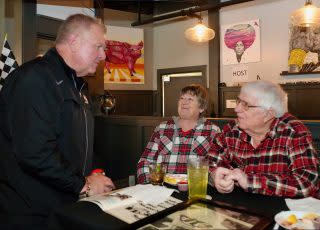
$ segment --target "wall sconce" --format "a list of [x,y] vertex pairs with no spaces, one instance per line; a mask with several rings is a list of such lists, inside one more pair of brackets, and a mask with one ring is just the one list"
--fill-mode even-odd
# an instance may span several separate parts
[[[189,28],[185,31],[185,37],[190,40],[196,42],[206,42],[214,38],[215,34],[214,30],[205,26],[202,22],[201,12],[200,11],[200,16],[196,16],[199,20],[198,24],[193,27]],[[193,14],[192,16],[194,16]]]
[[305,5],[301,8],[293,12],[291,16],[291,22],[293,26],[308,27],[309,27],[315,24],[320,24],[320,9],[313,5],[312,4],[312,0],[306,0],[306,1]]

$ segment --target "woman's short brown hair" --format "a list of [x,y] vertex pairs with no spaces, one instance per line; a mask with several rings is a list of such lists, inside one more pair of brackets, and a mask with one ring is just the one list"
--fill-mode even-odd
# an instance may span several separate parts
[[204,110],[205,111],[207,109],[208,105],[208,94],[206,88],[199,84],[191,84],[181,89],[180,95],[190,94],[191,95],[196,96],[199,104],[199,108]]

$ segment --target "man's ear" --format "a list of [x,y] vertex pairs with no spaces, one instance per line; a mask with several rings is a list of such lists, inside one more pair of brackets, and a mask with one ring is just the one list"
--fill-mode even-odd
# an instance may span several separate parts
[[271,109],[266,110],[264,120],[264,122],[268,122],[269,120],[274,119],[276,114],[275,113],[274,109],[273,108],[269,108]]
[[68,37],[67,42],[72,52],[76,52],[79,49],[80,45],[80,36],[77,34],[72,34]]

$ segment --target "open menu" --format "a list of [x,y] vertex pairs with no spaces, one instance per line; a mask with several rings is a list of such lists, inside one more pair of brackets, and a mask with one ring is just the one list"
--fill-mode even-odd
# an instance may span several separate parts
[[157,213],[163,210],[182,202],[182,201],[171,196],[174,190],[161,186],[155,186],[148,184],[150,185],[138,185],[118,190],[112,192],[85,198],[79,201],[88,201],[96,204],[104,211],[109,214],[114,216],[119,219],[129,224],[133,223],[139,220]]

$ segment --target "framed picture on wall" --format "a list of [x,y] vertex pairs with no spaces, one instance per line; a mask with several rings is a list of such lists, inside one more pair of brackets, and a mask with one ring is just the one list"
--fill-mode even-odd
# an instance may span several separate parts
[[247,21],[226,25],[221,25],[221,43],[220,47],[222,51],[222,64],[225,65],[237,64],[241,64],[260,61],[260,23],[258,18],[254,20]]
[[131,84],[144,84],[144,48],[143,33],[143,29],[123,27],[111,26],[107,26],[106,53],[105,65],[104,72],[104,83]]

